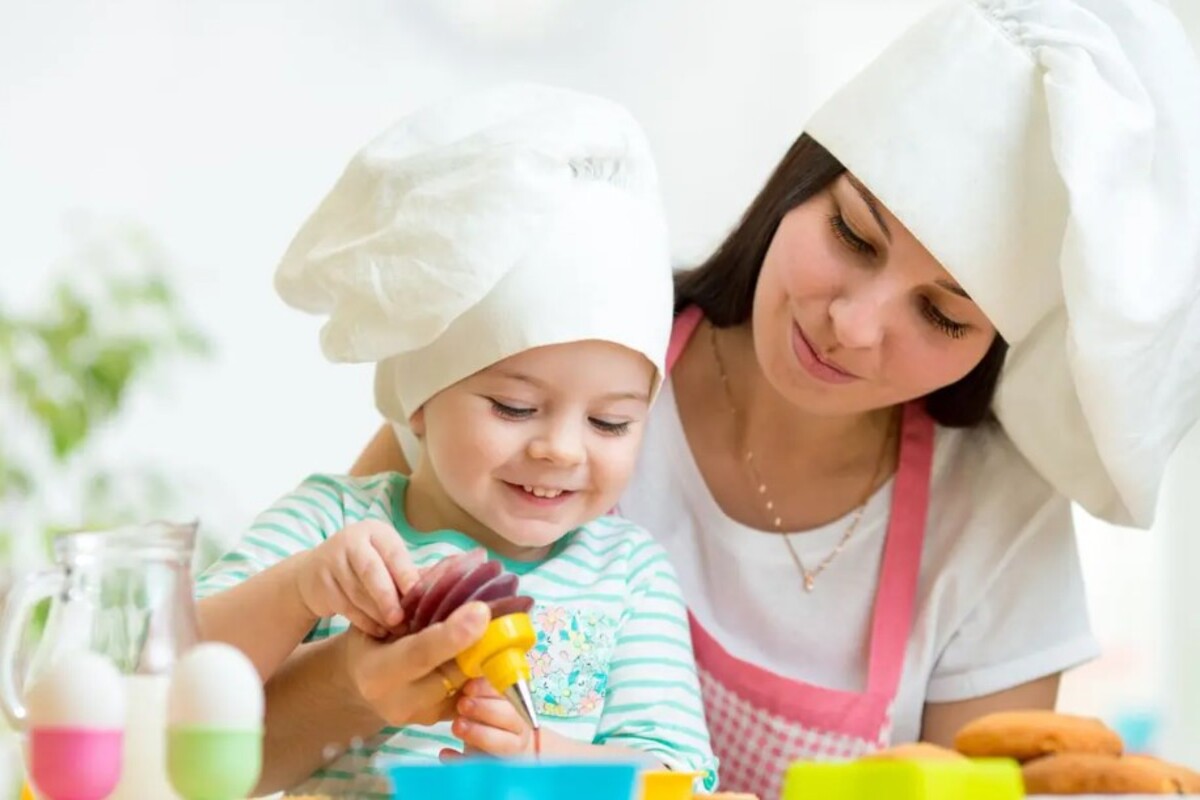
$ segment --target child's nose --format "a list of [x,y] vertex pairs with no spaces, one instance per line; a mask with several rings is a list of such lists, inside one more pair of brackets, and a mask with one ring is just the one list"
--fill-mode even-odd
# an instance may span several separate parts
[[528,454],[535,459],[548,461],[561,466],[575,466],[584,460],[584,449],[581,433],[575,424],[557,424],[549,427],[531,441]]

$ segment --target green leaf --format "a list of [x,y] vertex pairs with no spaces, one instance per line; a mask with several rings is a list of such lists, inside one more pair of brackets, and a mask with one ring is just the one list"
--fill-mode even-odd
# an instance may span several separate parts
[[[63,264],[42,308],[16,314],[0,308],[0,404],[10,404],[38,430],[42,451],[30,457],[0,448],[0,498],[18,500],[33,495],[35,480],[55,482],[67,469],[67,462],[86,452],[98,427],[124,413],[129,395],[156,368],[183,358],[209,355],[211,344],[200,328],[187,318],[172,280],[170,256],[146,228],[135,224],[107,228],[83,227],[86,235]],[[174,501],[170,476],[159,473],[140,475],[129,465],[121,466],[119,483],[101,469],[84,470],[81,497],[72,498],[70,528],[91,527],[130,522],[157,516]],[[104,321],[147,320],[144,328],[107,330]],[[5,559],[12,535],[0,531],[0,560]],[[38,529],[50,533],[62,520],[40,519]],[[132,264],[136,269],[113,271],[117,265]],[[70,467],[74,471],[87,462],[77,459]],[[85,293],[76,288],[86,283],[90,289]],[[26,356],[18,364],[16,354]]]
[[8,463],[0,458],[0,498],[27,497],[33,493],[33,482],[29,473],[18,465]]

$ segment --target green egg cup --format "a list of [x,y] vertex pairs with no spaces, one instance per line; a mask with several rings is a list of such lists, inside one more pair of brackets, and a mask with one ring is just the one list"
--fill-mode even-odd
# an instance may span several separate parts
[[1008,759],[976,759],[959,761],[859,761],[844,763],[795,763],[787,770],[782,800],[964,800],[1019,800],[1025,796],[1019,765]]
[[251,793],[260,778],[262,762],[262,732],[194,728],[167,731],[167,773],[173,788],[185,800],[241,800]]

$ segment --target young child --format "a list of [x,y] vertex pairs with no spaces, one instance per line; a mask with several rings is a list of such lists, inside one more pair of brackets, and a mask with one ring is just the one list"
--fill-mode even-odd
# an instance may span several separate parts
[[[423,447],[411,477],[389,472],[364,480],[316,474],[262,515],[241,542],[200,577],[198,591],[209,638],[232,635],[210,625],[203,606],[229,587],[259,585],[260,605],[239,610],[237,626],[256,625],[246,649],[267,676],[299,642],[335,637],[352,625],[380,637],[400,623],[399,590],[412,584],[401,551],[421,570],[451,555],[482,546],[520,579],[520,592],[533,598],[538,641],[530,656],[544,754],[579,753],[581,744],[637,752],[650,764],[704,773],[703,788],[713,790],[716,775],[696,677],[685,607],[664,552],[644,530],[608,514],[633,471],[647,413],[662,380],[672,312],[672,289],[665,229],[649,147],[632,117],[608,101],[545,87],[513,86],[433,107],[397,125],[363,149],[290,246],[278,270],[276,286],[287,303],[330,316],[322,332],[323,350],[334,361],[376,361],[376,403],[389,418],[409,425]],[[474,681],[452,719],[429,727],[391,728],[328,764],[297,789],[345,795],[387,790],[381,767],[388,759],[437,760],[468,749],[498,756],[529,754],[531,733],[508,703]]]

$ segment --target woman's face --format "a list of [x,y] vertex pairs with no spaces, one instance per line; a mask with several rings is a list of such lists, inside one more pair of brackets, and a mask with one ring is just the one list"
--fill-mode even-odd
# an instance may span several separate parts
[[981,361],[997,333],[984,314],[916,238],[853,177],[846,172],[829,187],[785,215],[766,253],[754,300],[752,325],[757,357],[768,380],[784,397],[816,414],[859,413],[898,404],[927,394],[961,379]]

